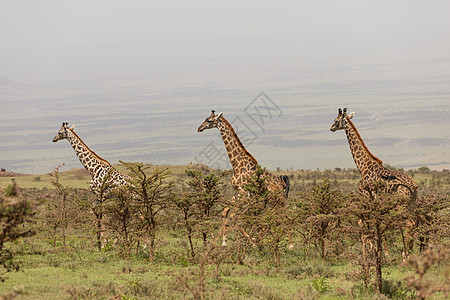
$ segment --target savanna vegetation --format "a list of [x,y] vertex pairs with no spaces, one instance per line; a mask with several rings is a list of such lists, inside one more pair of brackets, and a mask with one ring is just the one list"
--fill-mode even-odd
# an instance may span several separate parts
[[[229,184],[230,172],[213,170],[203,165],[193,164],[186,166],[154,166],[137,163],[123,163],[116,168],[132,176],[128,186],[116,188],[99,202],[88,188],[89,176],[82,170],[60,171],[60,165],[50,174],[0,178],[0,254],[1,272],[0,295],[5,299],[149,299],[326,299],[334,298],[383,299],[447,298],[450,290],[449,202],[450,176],[449,170],[433,171],[425,167],[407,172],[420,187],[414,211],[408,210],[406,199],[386,195],[382,185],[367,186],[373,196],[364,198],[355,193],[360,174],[354,169],[275,171],[290,176],[291,190],[289,198],[268,192],[261,169],[245,188],[246,192],[232,201],[233,192]],[[225,230],[227,245],[222,245]],[[291,235],[294,248],[289,247]],[[101,186],[106,190],[113,187]]]

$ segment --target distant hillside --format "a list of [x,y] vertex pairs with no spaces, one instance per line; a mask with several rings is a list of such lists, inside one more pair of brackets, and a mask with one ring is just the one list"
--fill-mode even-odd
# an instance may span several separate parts
[[[322,170],[298,169],[283,170],[277,168],[277,170],[268,170],[277,175],[287,175],[290,179],[290,197],[295,197],[300,193],[307,191],[321,182],[326,178],[331,182],[333,187],[340,190],[348,192],[353,192],[357,191],[358,183],[361,178],[358,169],[343,169],[339,168]],[[430,192],[440,191],[445,194],[450,194],[450,170],[438,171],[434,171],[427,167],[423,167],[416,170],[411,170],[405,171],[419,186],[419,195]],[[167,181],[175,184],[175,189],[183,189],[189,179],[185,172],[186,168],[200,170],[205,173],[214,172],[215,170],[203,164],[175,165],[149,165],[148,173],[152,173],[156,169],[162,170],[167,168],[170,172]],[[48,188],[54,189],[52,182],[56,179],[48,174],[41,174],[30,175],[18,174],[21,176],[7,177],[0,177],[0,189],[7,187],[11,182],[13,178],[21,188],[37,188],[39,189]],[[65,186],[77,188],[82,188],[89,189],[89,185],[91,178],[88,172],[84,169],[77,168],[73,169],[62,169],[59,175],[59,182]],[[233,192],[230,182],[231,172],[223,180],[226,195],[230,196]],[[124,165],[114,165],[121,172],[127,173],[128,171]]]
[[14,177],[25,176],[26,174],[17,173],[9,171],[6,171],[2,169],[0,172],[0,177]]
[[[222,139],[216,129],[198,133],[197,128],[210,113],[211,109],[219,110],[232,123],[243,143],[261,164],[271,169],[282,168],[306,169],[353,168],[354,164],[343,132],[332,133],[329,129],[340,107],[356,112],[354,122],[370,151],[386,163],[400,168],[411,169],[426,166],[437,170],[450,169],[450,93],[448,82],[450,74],[450,59],[435,61],[392,63],[387,65],[347,66],[337,69],[325,66],[314,69],[301,69],[275,73],[254,74],[255,82],[240,81],[238,76],[234,85],[221,83],[208,85],[184,84],[180,87],[155,85],[154,78],[127,78],[99,81],[91,80],[28,85],[0,77],[0,112],[0,167],[18,172],[32,174],[49,172],[56,166],[64,162],[70,168],[82,167],[67,141],[51,142],[63,122],[76,125],[76,131],[86,144],[99,155],[112,163],[120,161],[137,161],[160,165],[185,165],[191,162],[226,169],[230,167]],[[267,97],[259,97],[263,90]],[[437,75],[435,69],[442,71]]]
[[[0,187],[5,187],[10,184],[12,179],[14,179],[20,187],[27,188],[53,188],[52,182],[56,179],[48,173],[49,174],[22,174],[4,171],[5,172],[0,172]],[[66,169],[62,167],[59,174],[59,182],[67,186],[79,188],[89,188],[91,177],[87,170],[83,168]],[[188,168],[210,172],[212,169],[202,164],[178,165],[149,165],[150,167],[149,172],[153,172],[157,168],[161,170],[166,168],[170,170],[170,176],[175,177],[179,177],[185,175],[185,169]],[[122,172],[127,173],[126,167],[122,165],[114,165],[115,168]]]

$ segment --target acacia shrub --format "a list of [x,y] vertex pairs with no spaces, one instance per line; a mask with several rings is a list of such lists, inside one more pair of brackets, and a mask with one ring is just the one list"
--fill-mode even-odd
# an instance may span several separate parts
[[277,269],[281,264],[280,247],[283,240],[287,237],[289,222],[284,196],[284,191],[277,192],[269,191],[268,186],[267,177],[270,176],[265,168],[261,168],[258,164],[254,174],[243,187],[244,192],[237,195],[236,200],[230,203],[232,211],[236,214],[234,225],[239,232],[243,233],[244,237],[237,240],[239,252],[237,253],[238,261],[242,265],[247,248],[250,243],[255,243],[261,251],[270,250],[273,256],[274,262]]
[[214,172],[205,175],[202,170],[195,170],[187,168],[185,172],[188,178],[187,185],[187,190],[171,199],[175,209],[181,213],[180,220],[185,228],[189,244],[191,257],[195,257],[193,238],[196,233],[200,234],[203,242],[205,244],[211,232],[217,231],[219,224],[219,217],[220,213],[224,208],[222,187],[223,187],[222,178],[228,174],[228,171]]
[[0,275],[0,280],[5,281],[5,273],[15,270],[16,272],[21,266],[13,261],[14,253],[7,248],[8,244],[21,238],[31,236],[35,234],[31,224],[36,213],[36,208],[40,201],[41,200],[34,197],[35,196],[21,193],[21,195],[17,195],[14,197],[8,197],[4,195],[0,195],[0,264],[1,268]]
[[450,213],[449,196],[433,193],[420,196],[416,200],[416,207],[414,213],[414,220],[415,224],[414,229],[414,238],[418,243],[420,251],[422,251],[426,249],[429,243],[436,244],[442,244],[450,235]]
[[361,249],[359,253],[359,257],[356,258],[361,268],[359,275],[367,288],[370,284],[372,274],[375,275],[375,286],[378,293],[382,294],[382,267],[385,261],[382,255],[383,251],[383,241],[387,235],[397,232],[405,228],[412,217],[408,208],[409,198],[400,196],[391,195],[386,193],[386,185],[382,182],[368,184],[364,187],[369,196],[357,195],[351,196],[347,205],[341,209],[341,214],[347,216],[341,229],[352,238],[360,239],[361,243]]
[[[327,249],[333,248],[337,251],[343,247],[336,235],[339,231],[336,229],[340,226],[341,217],[339,213],[341,208],[346,206],[347,196],[338,190],[331,189],[331,183],[328,179],[324,178],[322,184],[319,184],[312,188],[311,191],[301,193],[292,203],[295,222],[294,227],[301,235],[307,247],[312,243],[320,254],[321,259],[325,259],[329,252]],[[307,251],[306,257],[309,255]]]
[[157,168],[153,172],[149,172],[151,166],[140,163],[121,162],[129,171],[129,185],[126,186],[129,190],[131,197],[128,201],[132,201],[132,206],[135,211],[136,215],[133,221],[136,227],[141,233],[141,238],[148,249],[148,259],[153,261],[155,253],[155,242],[159,226],[164,218],[163,211],[169,207],[170,200],[173,196],[172,191],[173,184],[168,181],[169,172],[168,168],[161,170]]

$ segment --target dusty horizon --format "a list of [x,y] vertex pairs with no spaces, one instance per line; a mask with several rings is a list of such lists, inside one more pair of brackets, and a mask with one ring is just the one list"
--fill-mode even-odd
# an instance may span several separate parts
[[[450,169],[450,41],[448,37],[450,2],[434,0],[433,5],[420,1],[382,1],[367,3],[357,1],[301,3],[297,1],[278,3],[256,1],[216,3],[206,1],[149,3],[141,1],[87,1],[67,2],[45,0],[40,1],[6,1],[0,15],[0,30],[3,46],[0,51],[0,167],[22,173],[43,174],[64,162],[68,168],[81,166],[68,142],[50,143],[63,121],[75,124],[77,133],[97,154],[113,163],[123,160],[160,164],[186,164],[197,161],[228,168],[225,150],[216,130],[197,134],[196,129],[212,109],[224,112],[224,116],[241,127],[239,136],[249,151],[267,168],[322,169],[353,168],[354,164],[343,132],[331,133],[329,129],[339,106],[356,112],[355,124],[370,151],[389,165],[407,169],[425,166],[435,169]],[[282,113],[271,116],[258,101],[250,104],[264,91]],[[204,154],[212,148],[215,152],[214,161]],[[258,104],[264,117],[254,115]]]

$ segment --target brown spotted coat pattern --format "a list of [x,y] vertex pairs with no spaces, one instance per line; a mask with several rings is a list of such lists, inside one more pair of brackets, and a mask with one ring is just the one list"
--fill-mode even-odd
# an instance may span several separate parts
[[394,195],[407,196],[410,200],[410,209],[414,209],[418,185],[406,174],[389,169],[383,166],[381,160],[377,158],[368,150],[355,126],[350,120],[353,116],[353,113],[347,115],[345,107],[344,110],[338,109],[338,115],[330,129],[332,131],[341,130],[345,131],[351,152],[356,165],[361,175],[361,179],[359,183],[359,193],[363,195],[367,195],[366,187],[371,184],[379,182],[383,182],[386,184],[387,192]]
[[[63,123],[62,127],[52,141],[56,142],[63,139],[67,139],[69,141],[81,163],[91,175],[92,179],[90,185],[92,191],[97,194],[103,183],[110,187],[116,187],[128,184],[129,176],[121,173],[112,167],[112,165],[106,160],[102,158],[89,148],[74,131],[73,127],[69,128],[67,123]],[[104,183],[104,179],[108,174],[108,178]]]
[[[211,114],[199,127],[197,132],[201,132],[206,129],[218,128],[223,140],[229,159],[233,169],[233,175],[231,179],[231,183],[235,190],[242,192],[242,188],[255,173],[258,163],[256,159],[248,152],[240,140],[230,123],[223,117],[221,113],[216,116],[213,110]],[[268,185],[268,190],[274,192],[282,192],[287,186],[281,178],[270,173],[266,172],[263,176],[265,177]]]

